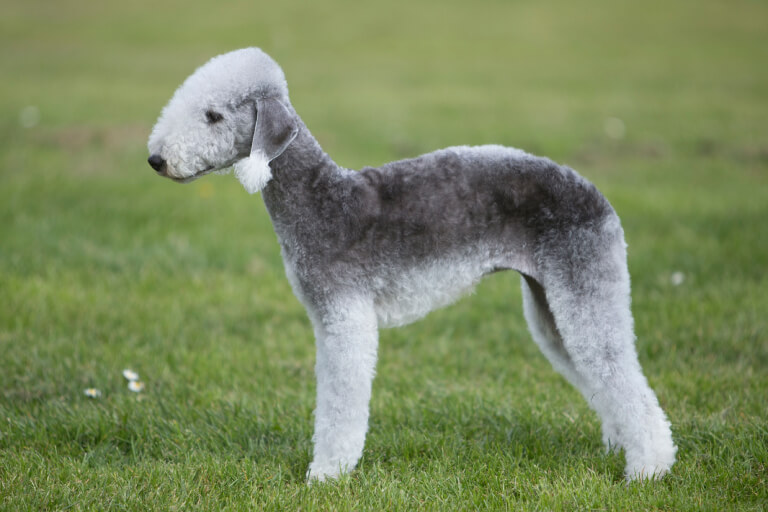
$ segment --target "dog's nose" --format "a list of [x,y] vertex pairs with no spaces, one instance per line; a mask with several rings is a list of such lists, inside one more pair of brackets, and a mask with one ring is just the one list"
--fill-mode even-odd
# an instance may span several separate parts
[[158,172],[162,172],[165,166],[165,160],[161,156],[157,154],[152,154],[148,159],[149,164],[154,170]]

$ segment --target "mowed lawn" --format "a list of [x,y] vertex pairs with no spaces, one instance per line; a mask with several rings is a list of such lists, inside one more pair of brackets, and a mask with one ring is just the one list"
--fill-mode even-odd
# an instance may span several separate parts
[[[5,0],[0,21],[0,509],[7,510],[592,510],[765,510],[768,500],[768,4],[752,0],[611,2],[456,1],[324,2],[116,2]],[[284,277],[279,250],[260,197],[247,195],[232,176],[212,176],[183,187],[157,178],[146,163],[146,138],[160,110],[182,79],[213,55],[244,46],[261,46],[284,66],[294,106],[330,155],[347,168],[374,165],[449,145],[495,143],[518,147],[570,165],[597,184],[619,212],[626,230],[640,361],[673,425],[679,461],[662,482],[625,484],[622,455],[604,455],[597,417],[537,351],[524,323],[517,274],[497,274],[481,283],[475,294],[410,326],[382,332],[367,445],[357,472],[336,482],[308,487],[304,475],[311,456],[314,348],[310,324]],[[121,371],[137,371],[145,389],[132,393]],[[101,392],[96,399],[83,394],[90,387]]]

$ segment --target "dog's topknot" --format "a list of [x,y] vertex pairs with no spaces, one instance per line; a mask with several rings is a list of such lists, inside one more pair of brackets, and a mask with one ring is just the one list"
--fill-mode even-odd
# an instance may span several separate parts
[[228,97],[236,101],[243,101],[247,98],[259,98],[276,97],[288,101],[288,88],[284,74],[280,66],[268,55],[256,46],[233,51],[214,57],[195,71],[182,85],[174,95],[178,98],[188,97],[188,90],[195,91],[195,95],[198,99],[201,93],[206,93],[221,97]]

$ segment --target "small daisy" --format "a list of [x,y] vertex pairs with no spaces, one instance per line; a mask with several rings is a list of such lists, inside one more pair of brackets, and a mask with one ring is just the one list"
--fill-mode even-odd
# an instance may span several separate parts
[[137,393],[142,391],[145,387],[144,383],[137,380],[131,380],[128,385],[129,390],[130,390]]
[[132,370],[128,369],[124,369],[122,373],[125,379],[126,379],[131,382],[138,381],[139,377],[138,373],[137,373]]
[[102,393],[99,389],[93,388],[88,388],[84,390],[84,393],[87,397],[92,398],[97,398],[101,397]]
[[679,271],[677,271],[672,273],[670,277],[670,281],[673,286],[677,286],[681,285],[684,281],[685,277],[683,273]]

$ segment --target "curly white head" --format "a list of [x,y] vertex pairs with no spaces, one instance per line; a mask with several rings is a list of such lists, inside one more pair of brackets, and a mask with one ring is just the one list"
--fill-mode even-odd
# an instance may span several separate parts
[[259,48],[246,48],[215,57],[199,68],[184,81],[164,108],[151,133],[148,143],[150,165],[161,175],[179,182],[189,182],[211,172],[226,170],[234,165],[236,175],[248,192],[255,193],[262,189],[271,177],[269,161],[279,156],[296,136],[298,128],[287,107],[289,103],[288,90],[284,74],[278,64]]

